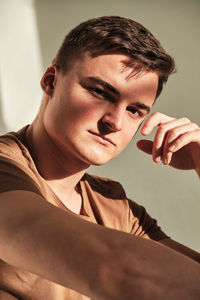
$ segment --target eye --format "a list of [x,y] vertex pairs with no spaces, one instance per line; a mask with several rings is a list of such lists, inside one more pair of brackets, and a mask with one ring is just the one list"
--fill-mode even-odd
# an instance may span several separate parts
[[100,99],[106,100],[111,102],[115,102],[115,98],[111,95],[102,89],[94,87],[90,87],[89,89],[88,87],[89,92],[95,96],[96,97]]
[[133,107],[127,107],[127,111],[128,111],[132,114],[136,116],[142,116],[143,115],[142,112],[137,109]]
[[98,88],[89,88],[89,91],[93,94],[98,95],[96,96],[101,96],[103,98],[107,98],[108,97],[107,93],[103,90]]

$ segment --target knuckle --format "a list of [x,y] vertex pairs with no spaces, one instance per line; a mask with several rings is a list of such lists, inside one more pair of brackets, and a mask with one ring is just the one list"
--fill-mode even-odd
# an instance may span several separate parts
[[188,119],[190,118],[184,117],[180,119],[185,123],[189,123],[192,122]]
[[175,135],[177,131],[177,128],[173,128],[169,130],[169,134],[171,135]]
[[179,147],[182,143],[182,137],[181,137],[175,141],[174,142],[173,144],[177,147]]
[[161,131],[165,130],[166,129],[166,125],[165,124],[161,124],[158,126],[158,130]]
[[199,126],[195,123],[191,123],[192,128],[197,129],[199,129]]

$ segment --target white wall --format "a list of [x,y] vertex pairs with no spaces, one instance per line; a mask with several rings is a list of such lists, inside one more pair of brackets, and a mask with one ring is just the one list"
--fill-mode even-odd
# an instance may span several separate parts
[[[18,4],[15,9],[20,7],[21,13],[12,15],[12,26],[7,24],[6,20],[1,23],[1,33],[5,31],[11,34],[10,30],[22,23],[19,30],[22,36],[28,32],[26,39],[21,39],[11,46],[8,42],[3,63],[4,67],[0,74],[2,99],[0,108],[1,120],[0,125],[4,131],[3,122],[8,128],[13,127],[17,128],[19,124],[26,124],[28,118],[32,119],[32,114],[36,112],[38,107],[38,89],[40,77],[40,54],[41,52],[43,70],[52,60],[64,36],[69,30],[82,21],[94,17],[104,15],[119,15],[132,18],[149,28],[160,40],[163,45],[175,58],[177,65],[177,74],[172,76],[153,110],[161,111],[175,117],[187,116],[192,120],[200,124],[200,87],[199,83],[200,75],[200,62],[199,58],[200,48],[200,0],[194,0],[123,0],[98,1],[92,0],[75,0],[71,1],[63,0],[38,0],[34,2],[36,20],[32,9],[31,17],[27,19],[27,10],[22,9],[23,4],[30,8],[30,1],[14,0],[10,1],[4,0],[4,4],[11,3]],[[200,251],[200,223],[199,219],[200,205],[200,194],[199,181],[193,171],[179,171],[152,162],[150,157],[138,151],[135,146],[136,140],[140,138],[139,133],[136,138],[124,152],[116,159],[105,166],[96,168],[92,167],[90,171],[97,174],[114,178],[123,183],[129,197],[145,206],[148,210],[158,221],[164,230],[175,239],[195,249]],[[25,51],[20,59],[16,54],[17,48],[23,49],[30,46],[33,59],[24,59],[29,50]],[[12,80],[4,84],[4,77],[11,68]],[[23,69],[19,77],[17,64],[19,63]],[[12,96],[7,99],[4,95],[11,92]],[[12,94],[14,83],[18,86]],[[34,84],[30,93],[29,83]],[[36,29],[33,24],[37,24],[38,36]],[[39,38],[40,52],[37,43]],[[17,102],[17,107],[12,109]],[[10,69],[11,57],[12,63]],[[13,36],[17,33],[13,32]]]
[[35,12],[32,0],[4,0],[0,2],[0,34],[1,38],[0,57],[0,86],[1,91],[0,114],[1,118],[0,127],[1,125],[0,131],[11,130],[18,128],[31,121],[40,102],[41,95],[39,79],[42,74],[42,65],[40,55],[38,36],[35,16]]

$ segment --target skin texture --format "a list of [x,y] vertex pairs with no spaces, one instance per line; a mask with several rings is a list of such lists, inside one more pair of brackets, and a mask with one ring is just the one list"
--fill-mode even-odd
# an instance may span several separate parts
[[[157,74],[150,72],[143,72],[135,75],[133,70],[129,68],[124,69],[123,65],[126,58],[124,55],[103,55],[92,59],[86,56],[82,61],[77,61],[72,69],[64,76],[58,73],[55,67],[51,67],[50,71],[55,78],[53,91],[50,93],[43,117],[43,124],[49,139],[53,140],[57,147],[57,152],[61,151],[67,160],[71,159],[85,163],[86,167],[92,164],[99,165],[104,164],[119,154],[127,145],[133,137],[139,126],[146,116],[147,111],[138,107],[138,104],[144,104],[150,108],[154,102],[158,80]],[[87,78],[99,78],[103,81],[113,86],[121,94],[118,95],[105,88],[93,79],[93,80]],[[110,140],[110,143],[99,139],[93,134],[98,134]],[[131,72],[133,72],[133,76],[129,78]],[[44,76],[43,80],[45,84],[46,79]],[[86,143],[88,147],[83,147]]]
[[[96,299],[134,299],[161,299],[189,299],[196,300],[200,298],[200,277],[199,254],[169,239],[158,242],[143,239],[87,222],[74,215],[61,211],[34,193],[22,191],[12,191],[0,195],[0,245],[0,257],[12,265],[22,268]],[[127,56],[117,54],[115,55],[103,55],[92,59],[87,55],[81,60],[77,60],[73,67],[67,74],[62,74],[54,65],[48,68],[41,81],[44,96],[40,112],[28,129],[26,139],[39,172],[64,204],[75,213],[80,214],[81,198],[76,189],[77,184],[90,165],[102,165],[117,156],[127,145],[133,137],[155,101],[158,78],[156,73],[145,71],[138,73],[126,66]],[[146,137],[156,126],[157,130],[154,141],[142,140],[137,143],[138,148],[151,155],[155,162],[160,161],[173,167],[185,169],[198,169],[200,165],[199,159],[200,147],[199,127],[184,119],[177,120],[159,113],[153,113],[145,122],[141,128],[141,133]]]
[[55,207],[34,193],[22,191],[12,191],[0,195],[1,209],[0,243],[1,241],[0,256],[5,262],[36,274],[82,293],[94,299],[125,299],[130,300],[134,298],[139,300],[156,299],[172,300],[181,299],[185,300],[189,299],[198,300],[200,296],[200,268],[199,264],[183,255],[153,241],[140,238],[119,231],[106,228],[102,226],[93,224],[82,219],[73,214],[67,213]]
[[162,161],[164,164],[169,165],[175,168],[188,170],[192,169],[199,170],[200,168],[200,129],[198,125],[192,122],[186,118],[175,119],[160,113],[154,113],[146,120],[142,128],[141,133],[146,136],[149,135],[154,128],[157,127],[157,130],[155,134],[154,141],[149,141],[145,140],[139,141],[137,145],[139,149],[149,154],[152,154],[152,158],[154,162],[158,162]]
[[[104,164],[118,155],[127,145],[133,137],[153,104],[157,90],[158,78],[157,74],[152,72],[145,72],[137,73],[131,68],[126,67],[125,63],[129,59],[124,55],[103,55],[95,58],[91,58],[87,55],[81,61],[77,60],[72,69],[65,75],[59,72],[55,66],[48,68],[41,81],[41,85],[44,92],[43,104],[38,117],[30,127],[27,132],[27,141],[32,151],[32,155],[41,174],[46,180],[52,189],[68,208],[77,213],[80,211],[81,203],[80,195],[77,194],[75,188],[80,179],[91,164],[96,165],[100,165]],[[40,148],[44,149],[41,154]]]
[[0,290],[0,299],[3,300],[16,300],[17,298],[6,292],[2,290]]

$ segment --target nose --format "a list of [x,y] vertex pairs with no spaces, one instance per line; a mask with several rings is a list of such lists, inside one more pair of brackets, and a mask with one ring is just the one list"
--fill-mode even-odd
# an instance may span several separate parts
[[116,131],[121,131],[123,127],[124,123],[125,113],[125,109],[124,111],[123,107],[117,106],[119,107],[112,107],[109,112],[106,112],[102,119],[102,123],[106,126],[108,130],[115,132]]

